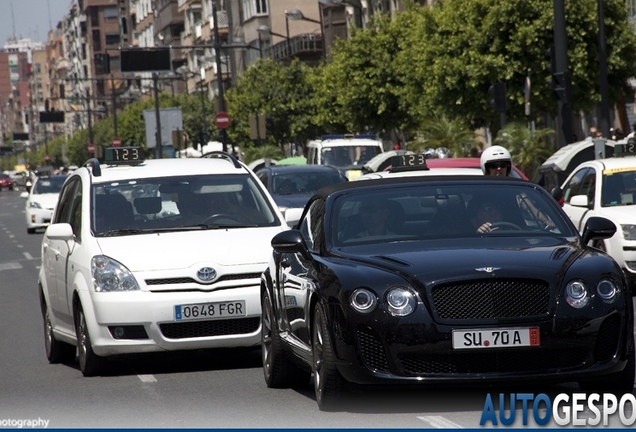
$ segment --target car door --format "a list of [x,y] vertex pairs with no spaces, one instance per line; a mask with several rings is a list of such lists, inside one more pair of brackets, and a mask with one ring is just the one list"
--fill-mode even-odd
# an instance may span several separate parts
[[579,231],[581,226],[579,226],[584,215],[590,208],[574,206],[570,203],[573,196],[587,193],[584,192],[584,181],[590,169],[589,167],[583,167],[575,172],[566,183],[563,187],[563,194],[564,200],[563,209],[572,221]]
[[[279,304],[282,308],[283,328],[288,331],[290,336],[306,348],[310,347],[310,334],[309,327],[311,311],[309,307],[310,294],[315,288],[314,282],[310,275],[311,261],[299,253],[291,253],[283,255],[279,268],[278,280],[282,289],[279,293]],[[317,253],[316,239],[322,232],[322,214],[324,206],[323,201],[318,199],[312,203],[304,218],[299,225],[299,229],[309,250]]]
[[[67,285],[73,282],[68,279],[69,258],[72,251],[77,251],[77,245],[81,243],[82,210],[81,212],[82,197],[81,180],[77,177],[68,183],[69,189],[68,196],[65,200],[65,204],[64,209],[60,209],[58,222],[71,224],[75,237],[75,241],[66,241],[58,240],[50,242],[50,247],[56,256],[52,263],[56,280],[56,293],[58,305],[58,311],[57,316],[66,331],[73,332],[74,327],[72,309],[72,288]],[[76,253],[73,257],[81,255]]]

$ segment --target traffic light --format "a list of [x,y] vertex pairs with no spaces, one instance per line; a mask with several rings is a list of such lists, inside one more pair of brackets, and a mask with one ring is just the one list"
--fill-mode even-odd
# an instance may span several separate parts
[[548,61],[548,70],[551,75],[551,86],[557,97],[562,103],[568,103],[570,92],[570,87],[569,83],[570,79],[568,71],[557,71],[555,49],[553,44],[546,51],[546,58]]
[[491,96],[491,98],[489,102],[491,107],[496,111],[501,113],[506,112],[507,108],[506,93],[506,87],[505,83],[501,82],[496,82],[489,87],[488,91]]
[[266,115],[265,120],[265,128],[266,136],[270,136],[274,135],[275,127],[274,128],[274,123],[272,118]]

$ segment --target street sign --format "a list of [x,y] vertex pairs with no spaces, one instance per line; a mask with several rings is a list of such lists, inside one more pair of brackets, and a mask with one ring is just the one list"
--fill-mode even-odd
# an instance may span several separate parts
[[112,146],[115,147],[121,147],[122,145],[121,139],[118,137],[113,137],[112,140]]
[[95,145],[93,143],[89,143],[91,144],[88,144],[87,149],[89,153],[94,153],[95,151]]
[[227,113],[223,112],[220,112],[216,114],[215,119],[215,124],[218,128],[223,129],[227,128],[230,124],[230,117]]

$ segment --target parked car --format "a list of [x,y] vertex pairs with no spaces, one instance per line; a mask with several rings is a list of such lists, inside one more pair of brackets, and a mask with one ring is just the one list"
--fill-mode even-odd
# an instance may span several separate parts
[[348,181],[343,172],[332,166],[311,165],[285,166],[265,166],[256,172],[257,177],[263,182],[290,226],[295,225],[306,203],[316,191],[322,187]]
[[586,161],[577,166],[561,186],[563,201],[563,209],[577,228],[582,232],[588,219],[598,216],[602,216],[612,221],[617,227],[616,233],[610,237],[593,241],[592,246],[605,251],[614,258],[625,272],[634,292],[636,292],[636,206],[636,147],[636,143],[632,143],[632,153],[622,151],[627,145],[616,144],[614,156],[622,156]]
[[45,176],[35,177],[35,182],[28,192],[22,192],[21,196],[26,198],[25,213],[27,233],[31,234],[35,233],[37,229],[45,228],[50,224],[58,199],[60,191],[67,177],[66,175],[53,175],[51,176]]
[[5,190],[14,190],[14,183],[10,176],[8,174],[0,173],[0,191]]
[[[552,197],[545,190],[528,181],[480,176],[416,177],[400,177],[344,183],[320,190],[308,203],[296,229],[285,231],[272,238],[272,254],[261,281],[263,373],[268,387],[300,387],[308,384],[312,373],[316,401],[321,410],[338,409],[340,398],[352,382],[360,387],[383,384],[421,386],[444,383],[577,382],[583,391],[624,393],[634,391],[634,359],[633,308],[625,277],[615,260],[603,252],[586,245],[590,241],[610,238],[617,229],[611,221],[601,217],[589,218],[581,235]],[[488,217],[492,222],[487,231],[480,222]],[[528,209],[540,210],[547,223]]]
[[113,355],[227,347],[252,347],[260,344],[260,317],[259,280],[267,265],[271,238],[288,227],[272,199],[254,173],[232,155],[221,152],[201,158],[143,160],[142,147],[105,148],[104,164],[93,158],[71,174],[62,189],[53,221],[44,233],[41,252],[42,260],[38,281],[47,359],[52,363],[74,361],[77,347],[80,370],[84,376],[100,375],[106,369],[107,358]]

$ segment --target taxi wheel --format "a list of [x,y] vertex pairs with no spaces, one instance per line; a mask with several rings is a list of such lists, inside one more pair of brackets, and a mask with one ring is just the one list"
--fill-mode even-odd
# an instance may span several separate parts
[[312,345],[314,382],[315,395],[318,406],[321,411],[331,411],[335,410],[344,391],[344,380],[335,366],[335,360],[329,333],[326,327],[326,317],[322,306],[318,303],[315,307],[314,312]]
[[85,316],[81,305],[78,308],[76,328],[78,343],[78,353],[80,370],[85,377],[95,376],[101,373],[104,367],[104,358],[96,355],[93,351],[86,323]]
[[272,304],[268,291],[264,290],[261,297],[262,313],[261,346],[263,371],[265,380],[268,387],[273,388],[286,388],[305,385],[309,382],[310,374],[294,365],[290,363],[284,351],[283,343],[279,335]]
[[46,354],[48,361],[53,364],[62,363],[69,363],[75,360],[76,354],[76,350],[75,346],[57,340],[52,331],[52,326],[49,312],[41,293],[40,298],[43,317],[45,346]]

